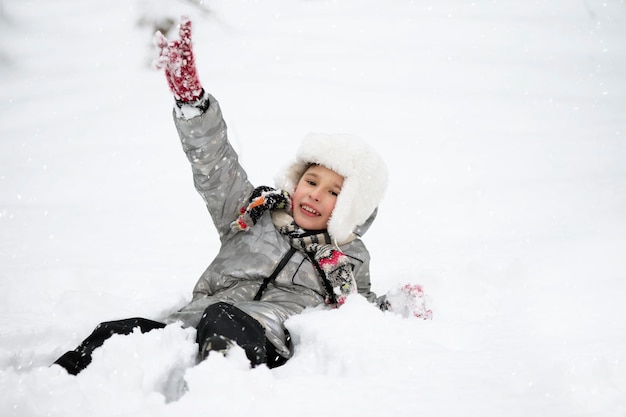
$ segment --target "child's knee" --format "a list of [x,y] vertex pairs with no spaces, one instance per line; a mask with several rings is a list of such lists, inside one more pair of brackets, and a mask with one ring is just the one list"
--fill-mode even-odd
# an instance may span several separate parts
[[255,319],[240,309],[230,304],[223,302],[218,302],[207,307],[197,327],[197,341],[199,348],[201,357],[207,357],[209,350],[213,350],[211,342],[216,335],[227,339],[235,343],[245,350],[246,355],[253,365],[258,365],[267,361],[267,356],[265,331],[262,325]]

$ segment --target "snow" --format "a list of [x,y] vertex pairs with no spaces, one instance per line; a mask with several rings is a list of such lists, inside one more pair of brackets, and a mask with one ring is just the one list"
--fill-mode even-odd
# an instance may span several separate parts
[[[182,0],[83,1],[3,0],[0,11],[0,416],[172,416],[201,414],[239,416],[321,415],[536,416],[626,416],[626,216],[626,48],[626,4],[621,0],[549,1],[395,1],[212,0],[201,10]],[[390,166],[390,186],[377,220],[364,238],[372,256],[373,289],[381,294],[407,283],[422,284],[434,313],[431,322],[382,312],[353,296],[338,311],[312,310],[287,322],[297,344],[295,357],[280,369],[249,368],[242,350],[195,365],[194,331],[171,326],[145,334],[117,335],[96,352],[92,366],[74,378],[50,363],[89,334],[99,322],[137,316],[157,319],[185,304],[197,279],[218,249],[218,239],[201,199],[197,195],[171,119],[173,101],[163,74],[150,70],[152,22],[184,13],[191,15],[200,80],[220,100],[233,142],[254,184],[268,184],[308,131],[347,132],[365,137],[380,151]]]

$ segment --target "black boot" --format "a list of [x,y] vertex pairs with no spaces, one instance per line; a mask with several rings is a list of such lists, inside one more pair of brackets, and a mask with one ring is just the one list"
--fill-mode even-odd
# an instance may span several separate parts
[[200,361],[206,359],[211,352],[217,352],[225,355],[230,348],[234,343],[229,339],[219,335],[215,335],[207,338],[203,345],[198,347],[200,350],[199,355]]

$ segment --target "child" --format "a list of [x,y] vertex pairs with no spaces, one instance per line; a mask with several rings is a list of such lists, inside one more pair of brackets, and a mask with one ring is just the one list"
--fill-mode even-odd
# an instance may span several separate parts
[[[276,179],[278,188],[252,186],[238,160],[237,155],[228,141],[226,127],[218,102],[202,88],[197,75],[191,43],[191,22],[184,17],[180,26],[180,40],[169,41],[157,31],[155,42],[160,49],[157,68],[164,69],[169,86],[175,97],[174,121],[185,152],[191,164],[195,186],[205,202],[222,241],[219,253],[197,282],[191,302],[179,311],[166,318],[164,323],[139,318],[103,323],[75,350],[65,354],[56,362],[75,375],[91,361],[91,352],[113,333],[127,334],[138,326],[143,332],[177,322],[196,328],[200,359],[204,358],[212,351],[225,351],[234,343],[242,347],[253,366],[264,363],[271,367],[282,365],[294,354],[290,338],[283,324],[288,317],[318,305],[340,306],[350,294],[360,294],[374,303],[378,299],[370,289],[369,253],[360,238],[373,221],[387,184],[387,169],[379,156],[360,139],[347,135],[309,134],[296,153],[296,159]],[[389,306],[382,297],[377,302],[384,308]]]
[[[196,188],[204,199],[220,236],[222,246],[218,254],[196,285],[192,302],[166,321],[181,320],[185,325],[198,327],[198,343],[207,345],[205,334],[223,336],[214,327],[214,318],[224,314],[234,317],[233,322],[242,321],[248,334],[242,335],[232,333],[228,336],[246,349],[251,362],[282,362],[291,356],[292,350],[283,322],[290,316],[301,312],[304,308],[321,304],[340,305],[348,294],[359,292],[372,301],[377,297],[370,291],[369,254],[359,237],[369,225],[386,187],[387,171],[383,161],[362,140],[346,135],[312,134],[305,138],[292,165],[277,178],[278,189],[267,187],[253,187],[228,140],[226,128],[218,102],[203,90],[197,76],[191,44],[191,21],[183,19],[180,29],[180,40],[169,42],[159,33],[155,42],[162,49],[158,65],[165,70],[169,85],[176,99],[175,123],[185,151],[192,166]],[[209,336],[208,344],[225,345]]]

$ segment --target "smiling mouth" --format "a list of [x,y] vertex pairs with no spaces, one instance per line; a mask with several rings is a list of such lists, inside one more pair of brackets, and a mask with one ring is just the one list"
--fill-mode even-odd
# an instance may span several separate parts
[[301,209],[306,212],[316,216],[321,216],[321,213],[320,213],[311,207],[306,205],[300,205]]

